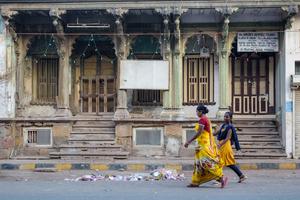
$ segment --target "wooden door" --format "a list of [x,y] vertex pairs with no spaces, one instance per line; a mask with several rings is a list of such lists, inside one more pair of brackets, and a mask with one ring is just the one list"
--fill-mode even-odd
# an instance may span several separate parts
[[270,86],[269,75],[273,76],[274,75],[269,73],[269,57],[259,57],[257,58],[244,58],[232,59],[232,102],[233,112],[239,114],[270,114],[270,104],[269,97],[271,92],[273,97],[274,92],[269,90]]
[[114,72],[113,67],[110,62],[104,63],[106,62],[101,62],[101,65],[99,59],[92,58],[88,60],[82,60],[81,63],[80,89],[80,105],[82,113],[93,113],[97,114],[103,112],[114,112],[116,103],[116,87]]

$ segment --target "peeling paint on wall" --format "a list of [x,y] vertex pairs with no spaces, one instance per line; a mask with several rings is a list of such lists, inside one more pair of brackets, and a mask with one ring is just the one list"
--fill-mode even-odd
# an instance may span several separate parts
[[[5,32],[5,28],[2,17],[0,17],[0,118],[10,118],[14,117],[15,111],[15,100],[14,96],[15,92],[14,73],[14,68],[12,62],[7,62],[14,57],[12,56],[14,55],[8,55],[9,49],[12,50],[12,45],[7,45],[8,42],[12,43],[10,39],[9,41]],[[7,47],[10,46],[10,48]]]

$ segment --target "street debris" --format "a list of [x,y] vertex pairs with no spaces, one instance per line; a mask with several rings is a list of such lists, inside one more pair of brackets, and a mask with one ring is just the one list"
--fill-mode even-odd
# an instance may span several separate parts
[[137,173],[130,175],[111,175],[105,174],[107,175],[101,174],[91,174],[85,175],[72,179],[66,178],[65,181],[70,181],[74,182],[83,181],[97,181],[101,180],[108,181],[156,181],[169,180],[180,181],[185,179],[185,177],[183,173],[178,173],[177,170],[161,168],[153,171],[149,173]]

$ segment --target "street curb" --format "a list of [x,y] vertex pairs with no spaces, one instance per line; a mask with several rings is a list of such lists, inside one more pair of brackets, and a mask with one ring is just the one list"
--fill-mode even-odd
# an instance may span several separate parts
[[[126,171],[124,170],[133,171],[151,171],[159,168],[163,168],[174,169],[180,171],[193,171],[193,164],[179,164],[169,163],[159,164],[155,163],[151,164],[139,163],[83,163],[67,163],[69,162],[61,163],[42,163],[44,162],[36,163],[27,162],[22,164],[8,163],[4,163],[0,164],[0,170],[35,170],[39,169],[40,170],[44,168],[47,169],[52,169],[56,171],[73,170],[97,170],[102,171],[109,170]],[[293,170],[300,169],[300,163],[296,162],[292,163],[293,162],[285,162],[277,163],[267,162],[265,163],[241,163],[237,165],[243,170],[272,170],[276,169],[281,170]]]

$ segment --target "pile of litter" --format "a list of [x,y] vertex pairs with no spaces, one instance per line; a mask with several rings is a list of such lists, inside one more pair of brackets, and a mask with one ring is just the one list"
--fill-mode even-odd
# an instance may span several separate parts
[[163,169],[158,169],[153,171],[149,173],[136,173],[132,175],[109,175],[97,174],[99,175],[94,174],[84,175],[74,179],[70,179],[66,178],[65,181],[75,181],[73,182],[82,181],[97,181],[101,180],[110,181],[150,181],[171,180],[175,180],[180,181],[185,179],[185,177],[183,173],[179,174],[176,170],[161,168]]

